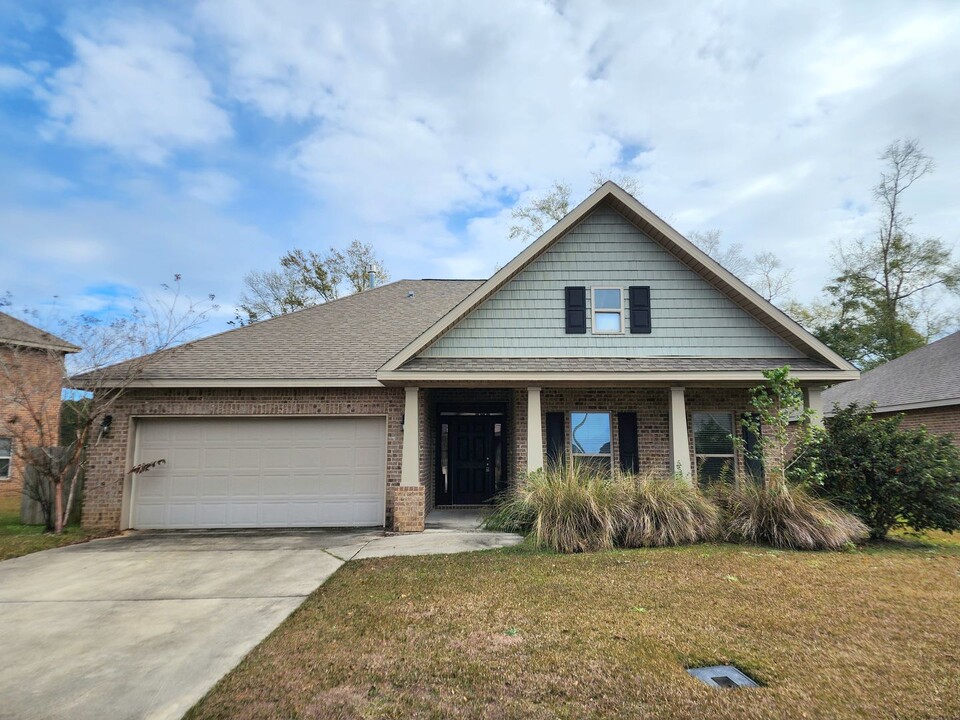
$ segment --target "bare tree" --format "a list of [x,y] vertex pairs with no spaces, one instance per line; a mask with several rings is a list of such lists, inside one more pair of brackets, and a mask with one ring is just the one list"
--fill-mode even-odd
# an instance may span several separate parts
[[[567,182],[555,181],[548,191],[525,204],[513,208],[511,215],[513,221],[509,233],[510,239],[519,239],[524,242],[528,242],[542,235],[544,231],[564,217],[570,210],[571,185]],[[596,190],[610,179],[633,196],[638,196],[641,190],[641,184],[636,177],[626,174],[620,174],[615,176],[596,170],[592,175],[592,190]]]
[[243,325],[310,307],[335,299],[343,295],[362,291],[369,288],[369,273],[373,271],[379,282],[387,281],[390,275],[372,245],[355,240],[343,251],[332,247],[326,255],[300,249],[293,249],[280,258],[280,268],[249,272],[243,279],[244,286],[233,324]]
[[[31,465],[37,478],[36,487],[23,486],[43,508],[50,526],[57,534],[63,531],[76,500],[80,480],[69,482],[71,476],[82,477],[87,448],[109,430],[111,409],[122,394],[141,377],[146,369],[170,353],[178,352],[216,308],[212,294],[202,301],[192,301],[181,293],[181,278],[177,274],[172,285],[164,285],[164,294],[141,299],[127,316],[107,321],[88,315],[57,322],[58,335],[81,349],[64,360],[63,347],[42,348],[5,345],[0,357],[0,405],[10,409],[4,423],[13,437],[17,461],[22,466]],[[72,405],[74,437],[64,445],[60,446],[60,414],[61,388],[65,396],[75,401]],[[53,373],[37,372],[39,366],[55,368]],[[64,498],[64,486],[71,486]]]
[[792,270],[784,268],[781,260],[771,251],[762,251],[750,257],[744,254],[742,245],[738,243],[724,245],[721,240],[721,231],[714,229],[706,231],[694,231],[688,234],[687,238],[728,270],[749,284],[768,301],[776,301],[784,298],[792,287]]

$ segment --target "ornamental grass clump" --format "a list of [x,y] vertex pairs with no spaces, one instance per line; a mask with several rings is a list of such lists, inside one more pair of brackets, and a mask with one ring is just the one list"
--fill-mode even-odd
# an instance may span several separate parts
[[829,502],[812,496],[800,486],[790,486],[784,483],[762,484],[744,482],[728,489],[721,495],[726,535],[729,540],[766,545],[782,549],[805,550],[837,550],[846,548],[865,539],[870,531],[857,517],[836,507]]
[[680,477],[650,474],[643,476],[624,476],[620,479],[629,497],[628,510],[621,518],[617,542],[619,547],[657,547],[696,543],[716,538],[719,514],[715,505],[702,494],[696,486]]
[[569,465],[541,470],[529,475],[499,499],[494,511],[485,521],[486,529],[523,533],[558,552],[569,553],[594,551],[602,549],[661,546],[698,542],[716,536],[718,514],[716,508],[688,482],[678,478],[599,472],[588,464],[573,463]]

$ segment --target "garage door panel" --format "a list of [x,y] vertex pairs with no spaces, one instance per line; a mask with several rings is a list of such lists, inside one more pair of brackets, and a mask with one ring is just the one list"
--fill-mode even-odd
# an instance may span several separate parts
[[167,465],[135,478],[131,522],[134,527],[153,528],[383,525],[385,482],[385,421],[381,418],[268,418],[244,419],[209,418],[181,419],[145,419],[138,422],[137,462],[167,458]]

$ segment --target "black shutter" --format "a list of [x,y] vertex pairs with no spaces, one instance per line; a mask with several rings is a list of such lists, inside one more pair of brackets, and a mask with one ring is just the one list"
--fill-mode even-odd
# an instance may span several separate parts
[[586,334],[586,287],[571,287],[567,286],[565,290],[566,316],[566,334]]
[[652,332],[651,317],[651,299],[649,286],[630,286],[629,291],[630,321],[630,333],[650,334]]
[[621,470],[628,473],[636,473],[638,468],[638,449],[637,414],[632,412],[622,412],[617,414],[618,426],[619,461]]
[[[762,481],[764,477],[764,467],[763,458],[759,456],[761,449],[760,440],[758,436],[754,431],[754,427],[750,427],[742,426],[745,449],[744,466],[748,476],[758,482]],[[758,415],[754,414],[749,417],[751,424],[762,433],[762,428],[760,424],[760,419]]]
[[546,429],[547,457],[548,465],[557,467],[563,463],[565,456],[565,414],[562,412],[546,412]]

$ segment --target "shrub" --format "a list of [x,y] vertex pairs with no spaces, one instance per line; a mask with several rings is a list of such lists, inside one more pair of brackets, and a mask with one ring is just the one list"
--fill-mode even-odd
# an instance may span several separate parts
[[813,497],[801,487],[784,484],[761,484],[745,482],[729,488],[720,496],[727,539],[771,546],[783,549],[806,550],[834,550],[841,549],[867,537],[868,529],[858,518],[834,506],[824,499]]
[[661,546],[696,542],[714,537],[717,525],[717,510],[690,482],[674,477],[638,476],[616,473],[604,477],[586,464],[576,463],[562,467],[541,470],[529,475],[499,499],[494,511],[484,522],[487,529],[531,534],[538,542],[564,553],[591,551],[621,547]]
[[715,538],[717,532],[718,516],[717,508],[690,482],[678,477],[660,477],[653,474],[641,477],[625,476],[622,481],[625,485],[628,496],[628,512],[621,519],[618,544],[623,547],[645,547],[690,544]]
[[834,415],[826,420],[826,432],[822,438],[810,444],[805,458],[795,468],[794,474],[807,480],[819,494],[832,499],[861,518],[869,526],[872,539],[883,539],[893,527],[906,525],[917,531],[938,529],[950,532],[960,530],[960,453],[947,436],[933,436],[924,429],[906,429],[901,427],[902,417],[872,418],[872,407],[864,409],[853,405],[845,409],[834,408]]

